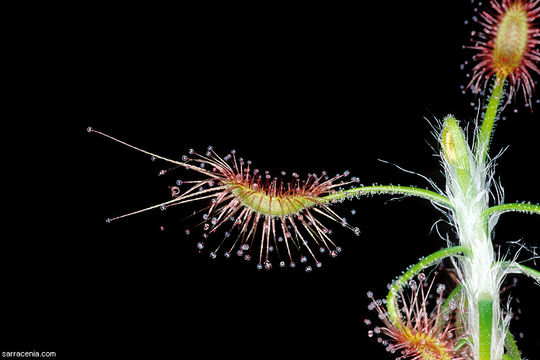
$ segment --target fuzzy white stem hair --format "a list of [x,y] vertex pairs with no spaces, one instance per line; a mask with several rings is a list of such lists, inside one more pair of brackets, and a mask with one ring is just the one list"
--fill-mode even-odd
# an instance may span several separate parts
[[[478,302],[480,297],[488,296],[493,299],[493,323],[491,343],[491,359],[501,359],[504,352],[504,340],[508,325],[509,318],[504,319],[500,308],[499,289],[506,272],[497,262],[491,239],[491,232],[498,219],[493,217],[487,224],[482,214],[489,207],[490,187],[493,181],[492,171],[493,161],[483,165],[481,159],[477,159],[469,147],[467,147],[470,176],[465,185],[459,175],[457,169],[442,156],[447,181],[446,186],[446,194],[450,200],[453,208],[449,215],[451,223],[455,226],[460,245],[465,246],[470,250],[470,255],[459,259],[457,265],[458,272],[464,291],[466,302],[462,303],[466,329],[471,340],[471,349],[473,354],[479,354],[480,339]],[[502,188],[498,187],[499,192],[497,197],[502,198]]]

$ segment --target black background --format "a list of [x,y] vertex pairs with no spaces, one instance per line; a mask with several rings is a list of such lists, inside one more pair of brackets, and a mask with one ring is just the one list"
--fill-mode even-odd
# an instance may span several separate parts
[[[33,166],[25,193],[24,209],[12,224],[20,230],[3,244],[4,301],[2,351],[54,351],[65,358],[76,358],[84,354],[125,356],[143,353],[147,358],[221,355],[242,358],[277,356],[309,358],[328,353],[335,358],[393,358],[368,335],[365,317],[376,323],[375,314],[367,310],[367,290],[384,298],[387,284],[406,267],[445,245],[431,227],[441,216],[427,201],[411,198],[391,202],[389,197],[366,198],[338,205],[335,209],[363,232],[358,238],[334,225],[334,238],[344,251],[335,259],[322,258],[323,267],[308,274],[300,269],[257,270],[255,264],[236,258],[211,260],[206,249],[199,254],[195,246],[201,235],[197,229],[187,238],[183,233],[194,221],[181,221],[195,206],[153,211],[108,224],[103,220],[170,199],[169,185],[194,176],[180,169],[158,178],[157,173],[168,165],[86,131],[87,125],[165,157],[178,158],[191,147],[203,153],[209,144],[221,155],[235,148],[238,155],[275,174],[283,170],[301,174],[326,170],[330,175],[348,170],[365,184],[374,183],[428,186],[425,180],[377,160],[382,159],[430,177],[442,188],[443,178],[433,148],[438,149],[432,126],[450,112],[467,124],[472,124],[478,112],[471,106],[480,100],[459,87],[467,84],[467,71],[459,68],[473,53],[461,47],[469,41],[475,5],[468,2],[417,1],[400,3],[372,2],[353,7],[339,5],[271,6],[202,6],[198,9],[133,7],[72,9],[69,16],[46,24],[52,35],[34,34],[50,84],[41,87],[43,98],[50,100],[43,131],[36,136]],[[517,114],[510,105],[497,125],[492,154],[510,145],[497,164],[508,202],[525,200],[540,201],[537,172],[539,117],[523,107],[523,97],[517,98]],[[519,298],[520,319],[512,325],[524,354],[532,359],[540,348],[537,329],[539,288],[522,278],[511,292]],[[500,218],[495,243],[520,240],[532,246],[539,244],[540,234],[537,217],[509,213]],[[440,232],[454,234],[443,223]]]

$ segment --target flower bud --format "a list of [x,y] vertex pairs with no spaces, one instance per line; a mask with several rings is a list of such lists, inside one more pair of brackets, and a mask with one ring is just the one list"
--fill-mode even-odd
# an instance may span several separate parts
[[452,115],[448,115],[444,120],[443,129],[441,135],[441,143],[443,154],[447,162],[454,167],[461,170],[468,171],[469,167],[468,145],[466,141],[463,133],[456,119]]

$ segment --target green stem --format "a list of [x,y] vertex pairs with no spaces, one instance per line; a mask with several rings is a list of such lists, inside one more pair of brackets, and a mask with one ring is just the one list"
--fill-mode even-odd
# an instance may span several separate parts
[[458,284],[447,297],[441,308],[441,313],[443,317],[444,317],[453,311],[453,310],[450,306],[451,301],[454,301],[457,305],[457,298],[461,295],[462,289],[462,285]]
[[507,203],[509,204],[504,204],[493,206],[487,209],[483,213],[483,217],[487,220],[491,216],[497,214],[501,214],[507,212],[521,212],[531,214],[535,214],[540,215],[540,205],[519,203]]
[[501,77],[497,76],[493,90],[488,104],[477,140],[476,148],[477,158],[481,159],[482,163],[485,163],[492,135],[494,124],[496,120],[499,106],[501,101],[506,77]]
[[375,194],[395,194],[409,196],[414,196],[437,202],[438,203],[446,207],[451,207],[450,201],[447,197],[432,191],[424,189],[412,187],[387,185],[380,186],[368,186],[360,187],[339,191],[321,198],[320,199],[324,201],[343,200],[355,196],[359,196]]
[[505,268],[513,270],[516,272],[530,277],[536,281],[540,284],[540,271],[537,270],[517,263],[515,262],[511,262],[505,261],[507,262],[501,262],[501,265],[507,267]]
[[399,314],[396,297],[399,292],[403,287],[410,280],[424,269],[439,262],[445,258],[461,253],[468,253],[468,249],[463,246],[456,246],[443,249],[429,255],[424,258],[419,262],[411,267],[398,279],[394,281],[387,296],[387,311],[390,318],[397,327],[401,322],[401,318]]
[[503,359],[505,359],[504,356],[507,356],[507,359],[512,360],[521,360],[521,355],[518,348],[514,338],[510,331],[507,331],[507,333],[505,339],[505,347],[507,354],[503,356]]
[[493,299],[490,294],[485,293],[480,295],[478,302],[479,322],[479,360],[491,360],[491,350],[493,319]]

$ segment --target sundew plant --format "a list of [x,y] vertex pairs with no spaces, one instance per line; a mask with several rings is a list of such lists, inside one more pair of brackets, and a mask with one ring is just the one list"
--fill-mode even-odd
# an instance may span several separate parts
[[[109,223],[151,210],[164,210],[189,203],[204,204],[194,216],[198,225],[184,229],[185,237],[199,232],[196,248],[208,250],[209,257],[241,258],[252,263],[262,271],[274,271],[278,268],[299,268],[308,273],[323,267],[321,259],[338,257],[342,249],[332,230],[332,224],[349,230],[352,238],[360,236],[360,226],[351,224],[340,212],[337,206],[355,203],[359,208],[364,197],[379,195],[414,197],[424,199],[440,212],[453,230],[452,236],[443,236],[445,247],[425,256],[399,274],[388,287],[388,294],[381,299],[368,291],[369,306],[377,315],[377,320],[365,320],[374,327],[367,333],[385,346],[390,358],[424,360],[518,360],[522,356],[510,327],[512,312],[508,304],[500,299],[504,281],[509,275],[520,274],[540,285],[540,271],[532,266],[522,264],[504,248],[496,250],[493,243],[494,230],[501,215],[508,212],[517,212],[527,216],[540,216],[540,205],[530,202],[508,203],[504,201],[504,191],[495,171],[495,162],[500,155],[490,149],[495,126],[507,110],[520,107],[522,111],[538,111],[538,102],[534,97],[535,80],[540,74],[540,0],[532,1],[503,0],[481,5],[474,18],[477,27],[470,44],[464,46],[471,55],[472,72],[464,89],[478,95],[480,104],[476,120],[464,121],[451,114],[442,115],[432,128],[437,144],[436,152],[445,178],[444,187],[422,175],[431,184],[428,189],[415,186],[365,184],[348,171],[331,175],[323,171],[313,172],[304,177],[297,173],[280,172],[277,176],[257,167],[234,150],[222,155],[210,145],[202,151],[191,149],[177,159],[160,155],[112,136],[100,129],[88,128],[89,133],[99,135],[146,155],[154,161],[169,164],[158,175],[187,170],[188,175],[170,186],[170,199],[142,209],[105,219]],[[430,269],[444,261],[452,266],[439,268],[453,279],[452,286],[436,284]]]

